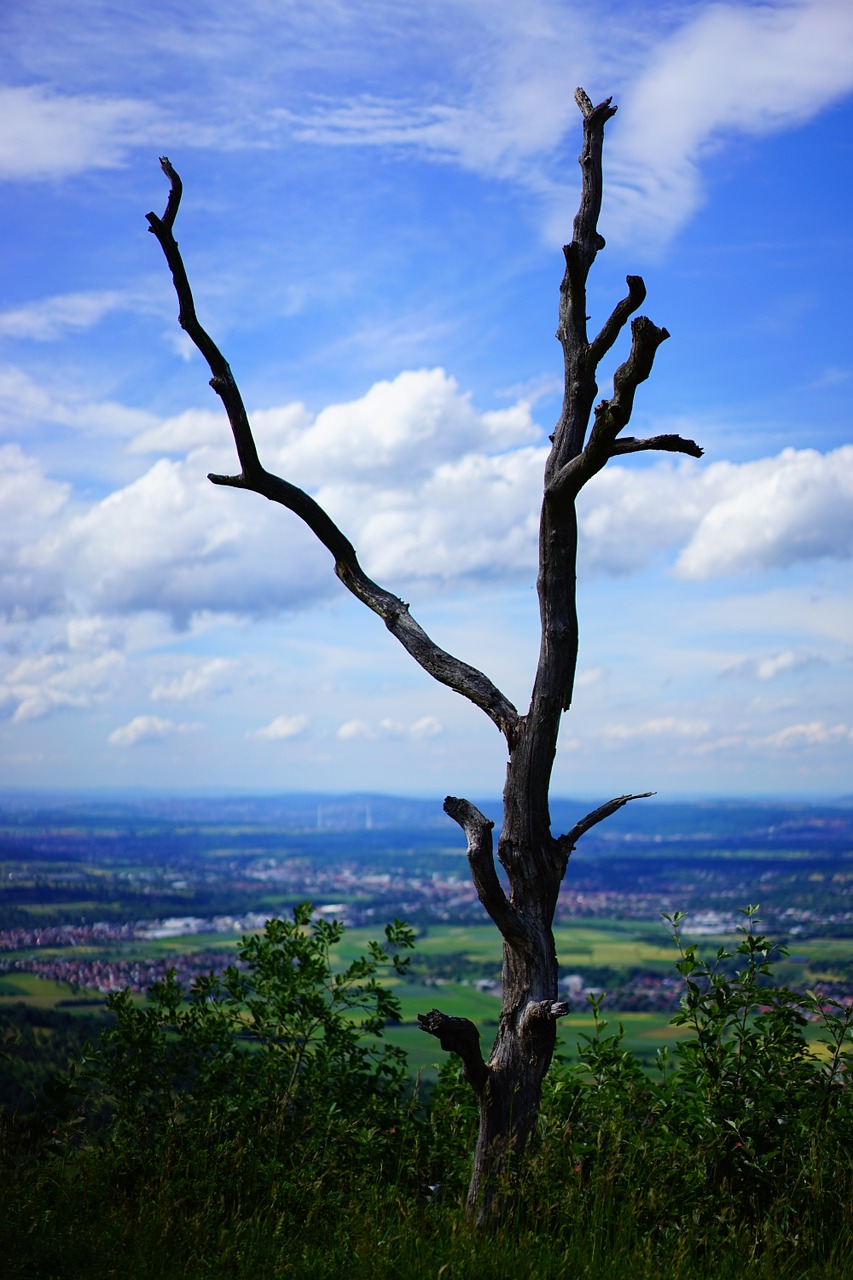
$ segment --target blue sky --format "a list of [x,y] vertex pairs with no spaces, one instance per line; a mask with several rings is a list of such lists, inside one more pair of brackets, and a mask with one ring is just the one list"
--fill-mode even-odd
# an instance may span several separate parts
[[620,107],[607,132],[602,230],[608,242],[591,282],[592,322],[603,322],[632,272],[647,280],[645,313],[672,332],[637,399],[632,434],[678,431],[705,446],[702,461],[643,455],[606,468],[581,498],[581,656],[575,707],[565,722],[553,783],[558,794],[845,794],[853,774],[853,483],[851,297],[853,289],[853,8],[847,0],[748,3],[510,0],[249,0],[119,6],[96,0],[7,0],[0,13],[0,701],[0,786],[303,789],[495,795],[503,782],[503,742],[484,715],[428,678],[335,579],[327,556],[287,513],[252,495],[212,488],[206,473],[233,470],[230,435],[204,367],[179,330],[170,277],[143,215],[164,209],[167,187],[156,158],[168,154],[186,184],[177,230],[203,322],[223,349],[242,387],[264,463],[317,495],[357,545],[368,572],[404,597],[437,642],[483,669],[519,706],[527,706],[536,650],[535,527],[547,438],[558,413],[562,357],[554,335],[562,256],[578,197],[576,84]]

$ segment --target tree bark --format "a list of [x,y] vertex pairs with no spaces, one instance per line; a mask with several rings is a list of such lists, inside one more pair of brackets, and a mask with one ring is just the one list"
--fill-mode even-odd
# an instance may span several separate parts
[[562,714],[571,706],[578,650],[576,583],[578,531],[575,501],[582,486],[615,456],[653,449],[702,456],[696,443],[671,434],[640,440],[620,435],[630,418],[637,386],[649,376],[657,349],[669,334],[641,315],[632,321],[630,355],[614,374],[613,396],[595,406],[597,368],[645,297],[645,285],[638,276],[627,277],[628,290],[592,342],[587,335],[586,278],[604,241],[597,228],[602,196],[602,151],[605,126],[616,110],[609,99],[595,107],[580,88],[574,95],[583,116],[582,189],[571,243],[565,247],[557,334],[564,356],[564,399],[545,470],[539,541],[538,593],[541,629],[540,651],[527,715],[522,715],[486,675],[441,649],[412,618],[408,605],[367,577],[349,540],[312,497],[292,483],[266,471],[261,465],[242,398],[227,361],[198,321],[187,275],[173,232],[182,192],[180,179],[167,158],[160,161],[171,186],[165,213],[146,216],[170,267],[179,304],[179,322],[208,362],[212,385],[228,415],[241,468],[237,476],[210,475],[212,483],[250,490],[286,507],[304,521],[333,556],[336,575],[352,594],[381,617],[389,630],[427,672],[481,708],[504,735],[509,749],[497,856],[510,886],[505,893],[495,865],[492,822],[464,798],[448,797],[443,807],[467,835],[469,868],[481,903],[503,936],[503,992],[499,1029],[487,1061],[483,1060],[474,1023],[433,1010],[419,1017],[420,1027],[461,1058],[465,1076],[479,1101],[480,1125],[468,1198],[469,1213],[480,1228],[495,1224],[504,1214],[516,1169],[538,1118],[542,1085],[554,1052],[557,1019],[569,1011],[558,998],[558,967],[552,928],[559,890],[573,847],[582,834],[637,796],[621,795],[581,818],[567,834],[552,835],[548,796]]
[[[657,348],[669,335],[642,316],[633,322],[630,355],[614,375],[614,396],[595,407],[597,366],[647,293],[640,277],[627,277],[628,290],[592,343],[587,337],[586,283],[594,258],[605,243],[597,228],[602,192],[602,153],[604,126],[615,111],[609,99],[595,108],[581,89],[575,96],[584,118],[581,199],[571,244],[564,248],[566,267],[561,290],[558,336],[564,353],[564,401],[547,463],[540,521],[538,589],[541,629],[540,653],[528,713],[519,718],[510,748],[503,798],[503,822],[497,853],[511,889],[506,899],[481,843],[474,854],[468,825],[469,862],[476,856],[478,894],[503,935],[502,1006],[498,1033],[479,1084],[472,1081],[480,1106],[480,1124],[467,1209],[479,1228],[493,1225],[504,1217],[513,1175],[538,1118],[542,1085],[554,1053],[557,1019],[569,1010],[558,998],[558,966],[552,928],[560,885],[574,844],[585,831],[637,796],[620,796],[582,818],[565,836],[552,836],[548,797],[562,714],[571,706],[579,642],[576,596],[578,530],[575,500],[582,486],[616,454],[656,449],[702,455],[698,446],[675,435],[642,440],[616,437],[629,420],[637,386],[649,376]],[[492,877],[508,909],[496,911],[489,904],[495,900]],[[459,811],[445,803],[447,811],[459,820]]]

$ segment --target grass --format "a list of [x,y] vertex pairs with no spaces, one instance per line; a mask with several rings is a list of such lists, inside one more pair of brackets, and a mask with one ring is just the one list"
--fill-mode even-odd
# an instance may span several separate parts
[[89,990],[73,989],[69,984],[45,979],[31,973],[22,972],[12,975],[0,975],[0,1010],[7,1003],[23,1001],[41,1009],[55,1008],[59,1003],[70,1006],[78,1002],[82,1004],[91,1001],[93,993]]
[[[383,1005],[374,984],[377,956],[343,976],[350,1003],[326,961],[322,923],[278,922],[242,947],[252,987],[211,985],[194,1006],[184,1004],[179,989],[164,983],[144,1010],[120,995],[113,1002],[114,1021],[82,1073],[46,1082],[42,1104],[24,1115],[0,1115],[0,1163],[6,1184],[0,1248],[10,1280],[196,1280],[305,1277],[559,1280],[812,1280],[853,1276],[853,1096],[845,1085],[852,1047],[853,1017],[845,1008],[777,990],[768,1004],[769,946],[748,912],[736,975],[723,975],[682,944],[685,1010],[699,1037],[674,1058],[665,1080],[642,1070],[660,1037],[686,1039],[687,1027],[668,1027],[665,1014],[625,1014],[605,1024],[596,1008],[561,1019],[561,1034],[580,1070],[558,1065],[544,1085],[543,1107],[520,1174],[511,1162],[505,1173],[510,1211],[493,1235],[477,1235],[462,1212],[478,1108],[457,1066],[450,1065],[427,1095],[412,1098],[396,1063],[367,1063],[348,1017],[354,1007]],[[410,1011],[437,994],[446,1007],[496,1012],[496,1001],[460,983],[400,987]],[[802,1042],[800,1009],[822,1018],[824,1030],[845,1052],[829,1072]],[[443,1058],[434,1040],[408,1022],[388,1030],[394,1043],[412,1042],[425,1065]],[[246,1007],[266,1030],[247,1053],[242,1047]],[[303,1031],[322,1024],[327,1034],[321,1046]],[[298,1082],[282,1106],[282,1081]],[[286,1008],[289,1034],[279,1029]]]

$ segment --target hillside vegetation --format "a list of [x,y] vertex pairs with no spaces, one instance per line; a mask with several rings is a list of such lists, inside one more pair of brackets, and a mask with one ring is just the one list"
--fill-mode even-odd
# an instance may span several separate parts
[[387,974],[405,972],[413,933],[397,922],[340,970],[331,961],[343,926],[313,917],[307,904],[239,945],[237,963],[196,983],[188,997],[170,974],[141,1005],[123,993],[110,998],[113,1022],[66,1070],[47,1081],[29,1112],[4,1109],[2,1130],[5,1195],[0,1247],[9,1277],[105,1278],[334,1276],[493,1277],[842,1277],[853,1273],[853,1096],[849,1087],[853,1009],[813,992],[797,994],[775,983],[776,952],[747,908],[738,946],[706,960],[680,937],[680,916],[670,918],[683,994],[672,1047],[648,1071],[592,998],[594,1027],[574,1061],[559,1063],[549,1075],[540,1125],[521,1180],[513,1168],[507,1174],[507,1225],[488,1236],[472,1232],[462,1209],[476,1118],[470,1092],[450,1059],[433,1088],[412,1088],[405,1055],[382,1035],[401,1013]]

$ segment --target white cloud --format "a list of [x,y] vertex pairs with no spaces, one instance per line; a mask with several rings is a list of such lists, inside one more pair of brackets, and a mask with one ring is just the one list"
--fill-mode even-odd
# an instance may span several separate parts
[[0,336],[48,341],[64,336],[67,332],[91,328],[111,312],[128,307],[131,302],[127,295],[114,291],[91,291],[59,295],[0,312]]
[[413,739],[418,740],[435,737],[443,733],[443,726],[436,716],[428,715],[411,724],[409,732]]
[[612,126],[608,150],[605,225],[623,240],[660,242],[685,222],[703,198],[699,165],[708,149],[734,134],[761,136],[803,123],[853,90],[853,7],[844,0],[778,0],[759,4],[712,3],[705,6],[654,48],[635,83],[629,83],[621,94],[619,116]]
[[305,487],[316,489],[404,476],[408,486],[430,475],[440,462],[464,457],[476,450],[498,450],[541,438],[541,433],[532,420],[528,403],[522,401],[504,410],[478,413],[471,404],[470,395],[461,392],[455,379],[440,369],[404,371],[391,381],[376,382],[359,401],[325,407],[309,425],[301,406],[254,416],[259,442],[268,436],[279,439],[269,459]]
[[705,489],[717,491],[677,562],[677,571],[686,578],[703,579],[730,573],[781,568],[827,556],[846,559],[853,555],[853,446],[843,446],[827,454],[789,448],[776,457],[743,464],[719,464],[706,470]]
[[[313,107],[273,110],[301,141],[334,146],[375,146],[393,150],[414,149],[431,160],[457,165],[475,173],[520,180],[535,188],[548,184],[543,158],[553,156],[568,127],[578,120],[571,93],[587,69],[614,65],[613,41],[603,39],[598,24],[581,7],[545,0],[528,0],[523,9],[512,3],[455,2],[435,5],[424,22],[420,11],[408,15],[403,57],[377,81],[351,75],[346,82],[366,85],[363,89],[315,100]],[[393,10],[378,7],[378,36],[393,18]],[[424,77],[417,54],[426,50],[431,71]]]
[[37,380],[16,366],[8,365],[0,368],[0,426],[19,435],[32,423],[51,423],[101,435],[124,436],[144,432],[158,421],[153,414],[115,402],[90,400],[76,387],[66,387],[61,396],[56,395],[44,380]]
[[0,530],[0,616],[20,620],[60,608],[62,596],[62,576],[57,567],[40,565],[36,549],[46,530],[54,526],[65,510],[70,488],[46,477],[37,461],[25,455],[17,444],[0,446],[0,510],[3,514]]
[[827,725],[819,720],[791,725],[766,737],[763,741],[767,746],[791,749],[805,747],[830,745],[853,740],[853,729],[842,723]]
[[43,85],[0,87],[0,118],[4,122],[0,134],[0,180],[15,181],[61,178],[90,169],[112,168],[122,163],[130,146],[154,138],[161,113],[151,104],[127,98],[61,94]]
[[250,733],[246,736],[273,741],[285,740],[299,736],[308,728],[309,720],[306,715],[278,715],[266,726]]
[[772,655],[741,658],[727,665],[722,672],[723,676],[750,677],[766,681],[820,664],[823,660],[814,654],[788,649]]
[[628,244],[665,242],[702,202],[701,163],[708,151],[735,134],[759,136],[803,123],[853,90],[853,12],[845,0],[768,0],[764,3],[681,4],[659,10],[610,8],[590,16],[581,6],[542,1],[534,6],[453,4],[452,19],[456,42],[441,42],[439,21],[416,36],[442,74],[427,79],[412,73],[406,58],[376,82],[363,75],[347,79],[365,87],[270,111],[301,141],[326,146],[414,150],[428,160],[519,183],[544,205],[548,237],[561,243],[574,199],[565,180],[562,147],[580,126],[571,91],[578,84],[607,87],[621,108],[608,140],[604,232]]
[[[133,442],[141,451],[169,439],[190,453],[156,460],[141,476],[87,507],[68,505],[68,487],[50,480],[16,445],[0,449],[0,495],[10,516],[1,538],[0,607],[25,617],[71,605],[75,614],[126,615],[150,610],[168,615],[181,628],[200,613],[259,615],[299,609],[340,592],[327,553],[293,515],[253,495],[210,485],[207,472],[236,469],[225,416],[195,410],[142,429]],[[263,463],[313,493],[354,544],[368,573],[403,594],[418,584],[422,595],[453,585],[533,581],[536,570],[539,513],[546,446],[524,400],[501,411],[479,412],[453,379],[439,369],[407,372],[372,387],[357,401],[329,406],[312,417],[301,404],[269,408],[253,415]],[[807,448],[739,464],[664,459],[650,464],[610,465],[585,488],[579,504],[581,569],[583,573],[629,574],[676,555],[675,573],[693,579],[763,572],[823,558],[848,559],[853,555],[853,445],[822,454]]]
[[370,725],[363,721],[358,719],[351,719],[341,724],[337,731],[337,737],[343,741],[348,741],[359,738],[371,738],[376,736],[375,732]]
[[213,659],[200,665],[189,667],[178,676],[171,679],[163,679],[156,682],[151,689],[151,699],[155,701],[187,701],[206,693],[220,684],[223,678],[233,665],[230,661],[223,659]]
[[[200,409],[194,408],[150,425],[128,443],[128,451],[133,454],[183,455],[194,449],[227,445],[230,438],[230,427],[223,409]],[[277,438],[280,433],[288,434],[293,430],[307,427],[312,420],[302,405],[292,404],[280,408],[255,411],[251,416],[254,431],[260,442],[269,437]]]
[[374,740],[380,738],[390,739],[408,737],[415,741],[421,741],[441,735],[444,730],[442,723],[434,715],[427,715],[407,726],[390,718],[384,718],[377,724],[372,724],[360,719],[353,719],[340,724],[336,736],[344,742],[362,738]]
[[0,682],[0,704],[13,709],[12,720],[17,723],[41,719],[61,709],[85,709],[106,700],[115,693],[118,679],[125,667],[124,656],[112,649],[92,657],[53,653],[28,657],[19,662]]
[[575,688],[587,688],[599,683],[607,679],[607,672],[606,668],[599,666],[583,667],[578,669],[575,681]]
[[200,726],[188,723],[176,723],[171,720],[151,715],[140,715],[110,733],[107,740],[110,745],[121,748],[127,748],[150,742],[160,741],[177,734],[196,731]]
[[629,573],[647,566],[656,556],[681,545],[675,571],[684,578],[703,579],[747,572],[759,573],[825,557],[847,560],[853,553],[853,446],[843,446],[824,455],[814,450],[787,449],[776,456],[738,464],[726,462],[703,465],[685,461],[674,463],[663,461],[646,468],[610,465],[584,490],[579,503],[582,559],[588,569],[612,573]]
[[641,723],[633,725],[625,724],[616,724],[605,726],[603,730],[604,736],[615,741],[629,741],[637,739],[694,738],[706,736],[712,727],[707,721],[687,719],[678,717],[667,716],[648,719]]

